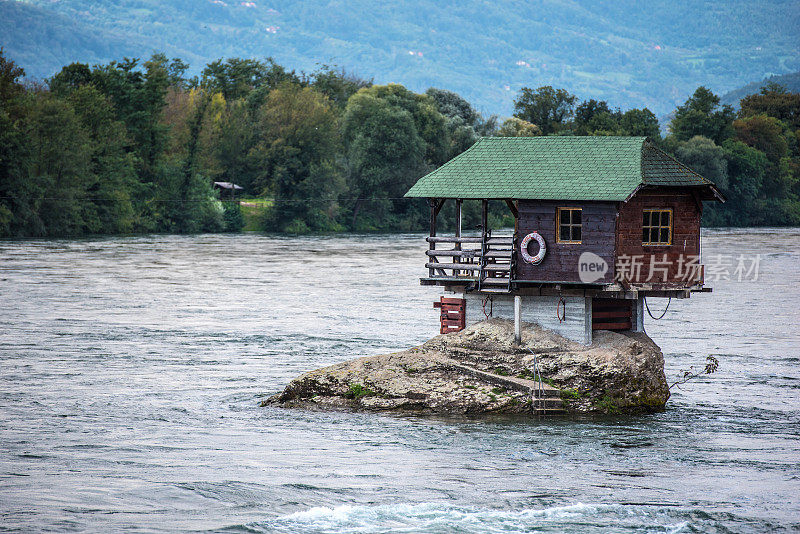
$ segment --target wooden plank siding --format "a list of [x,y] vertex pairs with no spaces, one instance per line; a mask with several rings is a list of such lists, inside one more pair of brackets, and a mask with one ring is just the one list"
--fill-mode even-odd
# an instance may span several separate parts
[[[610,266],[604,277],[595,283],[612,283],[614,278],[613,272],[617,202],[557,201],[544,201],[518,200],[517,234],[519,243],[524,236],[533,231],[537,231],[545,239],[547,250],[544,260],[539,265],[532,265],[525,262],[518,256],[515,272],[516,279],[528,281],[567,282],[580,282],[578,267],[578,259],[583,252],[592,252],[603,258]],[[582,242],[578,244],[557,243],[556,210],[560,207],[582,208]],[[531,254],[537,254],[535,241],[531,247]]]
[[[702,205],[689,191],[675,188],[663,188],[654,190],[642,190],[625,203],[621,203],[616,231],[617,239],[616,246],[615,263],[623,256],[641,256],[642,269],[639,278],[632,281],[642,283],[652,283],[655,288],[669,288],[686,287],[693,284],[679,276],[679,257],[698,256],[700,252],[700,222],[702,211]],[[642,245],[642,218],[644,209],[668,209],[672,210],[673,224],[671,245]],[[650,263],[653,256],[660,262],[666,252],[669,266],[666,282],[662,282],[664,276],[660,273],[649,282],[645,279],[650,275]]]

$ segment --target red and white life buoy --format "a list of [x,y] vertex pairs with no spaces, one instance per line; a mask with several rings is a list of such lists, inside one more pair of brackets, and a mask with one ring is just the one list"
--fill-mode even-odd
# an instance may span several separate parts
[[[520,246],[520,252],[525,262],[535,265],[541,263],[545,256],[546,252],[546,244],[544,239],[538,232],[534,231],[526,235],[522,240]],[[539,246],[539,251],[535,256],[531,256],[528,250],[529,245],[532,240],[536,240]]]

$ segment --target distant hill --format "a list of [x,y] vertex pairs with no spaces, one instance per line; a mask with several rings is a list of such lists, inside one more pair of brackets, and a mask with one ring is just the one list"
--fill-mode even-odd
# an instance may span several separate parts
[[510,114],[513,98],[520,87],[549,84],[568,89],[583,98],[600,98],[620,107],[648,107],[660,115],[670,112],[701,84],[723,94],[749,80],[800,70],[800,55],[797,48],[800,13],[795,0],[700,2],[689,0],[599,0],[590,3],[573,0],[470,0],[434,2],[419,0],[25,0],[0,0],[0,45],[34,77],[48,77],[69,61],[102,62],[127,56],[148,56],[155,50],[186,59],[197,74],[206,62],[225,56],[271,57],[291,68],[312,71],[320,63],[335,63],[379,83],[400,82],[417,91],[435,86],[457,91],[484,112]]
[[120,35],[58,13],[19,2],[0,0],[0,46],[3,46],[5,53],[24,68],[29,76],[40,78],[50,76],[62,66],[77,60],[90,63],[104,62],[112,58],[140,55],[146,49],[144,37]]
[[737,108],[741,99],[748,95],[760,92],[761,88],[770,83],[775,83],[783,86],[792,92],[800,92],[800,72],[796,72],[788,74],[768,77],[759,82],[753,82],[725,94],[721,98],[722,104],[729,104]]

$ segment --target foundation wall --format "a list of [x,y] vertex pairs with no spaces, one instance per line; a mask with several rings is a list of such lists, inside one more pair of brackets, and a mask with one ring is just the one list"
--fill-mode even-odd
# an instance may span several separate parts
[[[559,296],[522,296],[521,319],[524,322],[534,323],[553,331],[566,338],[589,346],[592,342],[591,313],[591,298],[583,297],[563,297],[564,304],[559,305]],[[514,297],[510,295],[487,295],[472,293],[467,293],[459,296],[467,301],[466,310],[466,324],[470,325],[484,320],[488,317],[514,320]],[[564,320],[559,321],[557,310]]]

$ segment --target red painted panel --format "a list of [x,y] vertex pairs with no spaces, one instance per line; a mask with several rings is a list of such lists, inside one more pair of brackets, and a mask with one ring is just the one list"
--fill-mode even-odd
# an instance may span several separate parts
[[434,308],[440,308],[440,333],[443,334],[459,331],[465,329],[466,313],[466,299],[456,298],[440,297],[440,301],[433,303]]
[[[672,188],[663,188],[659,190],[642,190],[626,203],[622,204],[617,222],[617,240],[615,263],[621,276],[634,283],[650,283],[659,288],[677,288],[690,286],[702,280],[702,269],[693,267],[691,261],[699,263],[701,207],[689,191]],[[644,209],[671,209],[673,214],[673,232],[671,245],[642,245],[642,217]],[[620,270],[621,265],[627,266]]]

